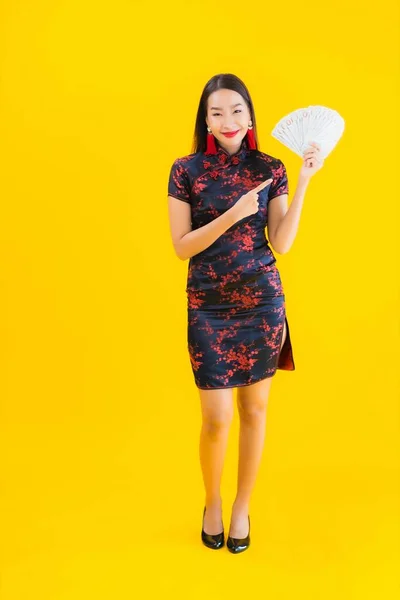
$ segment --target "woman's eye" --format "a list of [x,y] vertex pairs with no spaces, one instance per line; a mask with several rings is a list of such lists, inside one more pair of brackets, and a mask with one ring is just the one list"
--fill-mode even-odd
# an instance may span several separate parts
[[[212,116],[217,116],[221,114],[222,113],[214,113],[216,114],[212,114]],[[233,112],[242,112],[242,111],[241,109],[237,109]]]

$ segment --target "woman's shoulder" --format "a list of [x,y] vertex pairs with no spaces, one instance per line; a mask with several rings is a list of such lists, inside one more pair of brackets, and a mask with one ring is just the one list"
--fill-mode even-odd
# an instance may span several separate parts
[[267,163],[271,165],[273,167],[282,164],[282,160],[277,157],[271,155],[265,152],[263,152],[259,150],[254,150],[252,151],[254,154],[255,158],[263,162],[263,163]]
[[183,166],[193,164],[195,164],[198,159],[200,158],[202,153],[198,152],[197,153],[193,153],[176,158],[173,163],[174,165]]

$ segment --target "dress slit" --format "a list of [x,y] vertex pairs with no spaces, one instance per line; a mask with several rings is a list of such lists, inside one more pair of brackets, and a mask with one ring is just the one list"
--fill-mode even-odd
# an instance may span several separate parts
[[291,371],[295,370],[295,367],[293,355],[293,350],[291,342],[289,326],[288,321],[286,315],[285,317],[287,332],[286,338],[283,346],[280,352],[279,358],[278,360],[277,369]]

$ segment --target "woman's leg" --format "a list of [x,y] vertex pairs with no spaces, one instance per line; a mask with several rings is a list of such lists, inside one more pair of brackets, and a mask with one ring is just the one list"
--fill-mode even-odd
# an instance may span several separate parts
[[[238,480],[237,494],[233,505],[231,523],[229,533],[232,537],[241,538],[246,537],[248,533],[248,519],[250,499],[255,482],[261,460],[265,436],[267,403],[272,381],[272,376],[253,384],[238,388],[238,409],[240,420],[239,449]],[[281,345],[282,349],[286,336],[286,326],[284,322],[284,330]]]
[[206,390],[198,388],[200,393],[202,416],[202,425],[200,439],[200,459],[205,491],[205,499],[206,513],[204,517],[204,531],[209,534],[214,535],[222,532],[222,502],[220,492],[220,487],[229,431],[233,416],[233,388]]

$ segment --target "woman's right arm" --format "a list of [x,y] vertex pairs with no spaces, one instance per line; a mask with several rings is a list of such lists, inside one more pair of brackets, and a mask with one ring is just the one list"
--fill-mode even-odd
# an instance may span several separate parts
[[243,194],[235,204],[221,215],[205,225],[192,231],[191,224],[191,207],[189,203],[178,199],[171,195],[168,195],[169,216],[170,226],[173,244],[177,256],[183,260],[190,258],[207,248],[213,243],[228,229],[234,224],[241,219],[258,212],[258,193],[274,180],[271,178],[262,182],[249,191]]
[[238,213],[234,206],[229,209],[222,214],[205,225],[192,231],[191,222],[191,208],[190,204],[168,195],[168,205],[170,228],[174,249],[177,256],[182,260],[186,260],[206,249],[210,246],[226,231],[238,220]]

